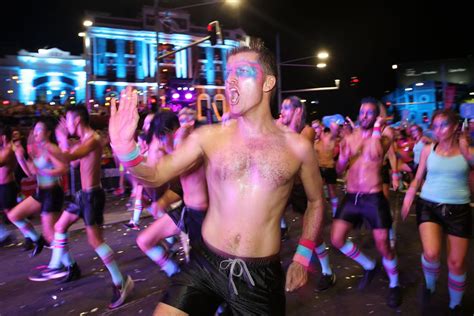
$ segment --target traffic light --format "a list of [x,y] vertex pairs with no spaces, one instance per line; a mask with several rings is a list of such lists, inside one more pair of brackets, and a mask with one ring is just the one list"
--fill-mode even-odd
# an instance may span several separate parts
[[360,81],[360,79],[358,77],[354,76],[352,76],[350,80],[350,86],[353,87],[357,87],[359,85]]
[[213,21],[208,24],[207,28],[209,39],[211,43],[212,46],[216,45],[218,40],[222,43],[223,43],[223,41],[221,29],[218,21]]

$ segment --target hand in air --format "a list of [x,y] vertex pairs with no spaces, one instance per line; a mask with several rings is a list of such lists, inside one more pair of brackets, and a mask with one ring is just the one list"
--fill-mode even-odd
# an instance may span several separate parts
[[65,118],[62,118],[59,122],[55,130],[56,139],[58,140],[58,143],[62,143],[67,142],[68,135],[67,126]]
[[299,263],[295,262],[292,262],[289,267],[287,272],[285,288],[287,292],[291,292],[301,287],[307,283],[308,277],[308,273],[305,267]]
[[109,135],[112,144],[116,146],[127,146],[134,142],[135,131],[136,131],[139,118],[137,107],[138,99],[136,91],[133,91],[132,87],[129,86],[121,92],[119,103],[114,97],[111,102],[111,114],[109,124]]

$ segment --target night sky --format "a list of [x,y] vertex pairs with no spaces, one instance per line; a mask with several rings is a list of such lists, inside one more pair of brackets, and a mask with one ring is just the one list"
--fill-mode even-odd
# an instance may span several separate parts
[[[216,4],[190,9],[192,20],[195,24],[206,25],[209,21],[218,19],[227,28],[242,27],[247,34],[263,38],[269,47],[274,50],[276,33],[280,33],[282,61],[309,56],[324,48],[331,54],[327,69],[307,68],[282,68],[282,79],[283,89],[298,89],[333,85],[335,79],[341,79],[341,89],[336,91],[299,94],[306,99],[320,102],[311,106],[310,112],[317,111],[318,115],[340,112],[354,114],[359,98],[368,95],[379,97],[395,88],[395,75],[390,65],[397,63],[448,58],[462,58],[474,54],[474,39],[471,13],[466,4],[461,5],[453,1],[438,5],[431,2],[393,2],[383,4],[379,1],[317,1],[246,0],[237,10],[222,4]],[[13,8],[8,10],[4,7],[1,21],[0,54],[15,54],[21,49],[32,51],[45,47],[56,47],[79,55],[82,51],[82,41],[76,34],[82,30],[82,22],[85,11],[107,12],[119,17],[134,17],[138,15],[143,5],[153,5],[153,0],[49,0],[45,1],[8,1]],[[203,0],[160,0],[161,6],[171,8],[207,1]],[[360,85],[356,88],[347,86],[352,75],[360,78]],[[310,59],[301,63],[315,63]]]

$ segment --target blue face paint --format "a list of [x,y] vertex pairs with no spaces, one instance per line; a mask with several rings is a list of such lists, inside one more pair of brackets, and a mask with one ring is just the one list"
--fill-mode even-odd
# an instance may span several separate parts
[[433,128],[434,130],[439,129],[443,129],[449,127],[449,125],[448,121],[441,121],[441,122],[437,124],[435,123],[433,123]]
[[240,79],[247,79],[245,78],[257,79],[259,72],[263,73],[262,70],[261,65],[256,62],[237,62],[239,63],[228,64],[227,67],[225,74],[225,79],[226,81],[231,74],[235,74],[236,77]]

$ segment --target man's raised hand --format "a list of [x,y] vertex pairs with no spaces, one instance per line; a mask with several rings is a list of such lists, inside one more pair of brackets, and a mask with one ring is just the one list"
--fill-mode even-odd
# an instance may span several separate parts
[[109,124],[109,133],[111,144],[116,148],[120,147],[129,149],[133,146],[134,138],[139,118],[137,107],[138,101],[137,93],[133,90],[131,86],[129,86],[120,93],[119,105],[115,98],[112,99],[111,104],[111,114]]

